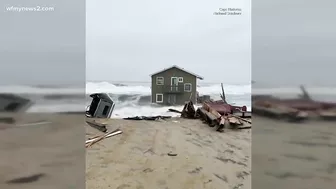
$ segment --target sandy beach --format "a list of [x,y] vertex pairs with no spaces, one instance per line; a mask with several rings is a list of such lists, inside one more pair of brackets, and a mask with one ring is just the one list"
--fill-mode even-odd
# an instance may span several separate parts
[[0,158],[0,189],[6,189],[71,189],[85,188],[85,151],[83,144],[85,139],[84,120],[85,116],[81,115],[67,115],[45,114],[26,114],[19,116],[15,115],[18,123],[9,125],[0,123],[0,149],[1,153]]
[[267,189],[271,188],[274,189],[292,188],[299,189],[326,189],[335,188],[336,184],[336,123],[332,122],[310,121],[303,124],[289,123],[253,116],[253,127],[252,136],[253,140],[252,147],[252,188]]
[[[113,130],[119,128],[124,132],[121,134],[104,140],[87,149],[86,166],[86,188],[91,189],[109,188],[122,189],[130,188],[143,189],[157,189],[161,188],[166,189],[170,188],[189,189],[214,188],[212,189],[239,188],[249,189],[251,178],[251,160],[250,155],[251,151],[251,135],[250,130],[232,131],[229,130],[224,133],[220,133],[204,124],[199,120],[191,120],[179,118],[157,121],[131,121],[112,119],[99,121],[109,124],[108,130]],[[87,137],[96,135],[100,132],[88,126],[86,131],[89,135]],[[177,156],[168,156],[169,152],[175,153]]]
[[[209,188],[251,188],[251,160],[250,156],[251,142],[251,134],[249,130],[237,131],[227,131],[223,133],[216,132],[211,128],[197,120],[189,120],[177,118],[160,121],[130,121],[114,119],[106,120],[98,120],[109,124],[108,129],[113,130],[119,128],[124,132],[122,134],[106,139],[84,150],[84,138],[102,133],[97,130],[84,124],[84,115],[27,114],[22,116],[17,122],[15,127],[1,124],[0,139],[0,188],[8,189],[21,188],[36,189],[55,188],[84,188],[86,179],[86,188],[92,189],[105,188]],[[332,188],[336,185],[336,139],[335,123],[312,121],[302,124],[292,124],[254,116],[253,128],[252,161],[253,168],[252,187],[257,188],[275,188],[317,189]],[[17,183],[9,182],[21,177],[25,177],[40,173],[44,174],[41,178],[29,183]],[[176,153],[176,156],[167,156],[169,152]],[[85,152],[86,154],[86,170],[85,167]],[[38,122],[43,124],[29,124]]]

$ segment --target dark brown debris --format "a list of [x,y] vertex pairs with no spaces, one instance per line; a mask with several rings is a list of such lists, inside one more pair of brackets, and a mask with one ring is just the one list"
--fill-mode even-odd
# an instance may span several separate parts
[[37,173],[39,174],[35,174],[30,176],[25,177],[21,177],[13,179],[6,181],[7,184],[22,184],[34,182],[38,181],[39,179],[45,176],[47,176],[43,173]]
[[228,180],[226,176],[224,175],[221,176],[217,174],[214,174],[216,177],[225,182],[228,183]]

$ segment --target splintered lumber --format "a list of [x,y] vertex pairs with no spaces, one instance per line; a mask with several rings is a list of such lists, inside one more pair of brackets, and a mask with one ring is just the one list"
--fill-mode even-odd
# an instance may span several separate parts
[[222,101],[215,101],[213,102],[209,102],[203,103],[203,105],[202,107],[206,110],[212,113],[218,117],[221,117],[219,116],[231,113],[231,105],[227,104]]
[[217,119],[217,117],[211,113],[202,108],[200,108],[200,110],[202,113],[203,114],[206,116],[207,116],[208,119],[212,121],[218,120]]
[[[105,137],[102,138],[108,138],[122,133],[122,131],[118,130],[119,131],[115,131],[109,134],[103,136]],[[86,144],[97,140],[100,138],[101,138],[101,136],[97,136],[99,137],[92,138],[86,141]]]
[[251,118],[252,117],[252,113],[250,112],[244,111],[240,111],[242,112],[234,112],[233,115],[243,118]]
[[221,83],[222,94],[220,94],[220,96],[224,103],[227,104],[226,98],[224,90],[223,83]]
[[208,124],[213,127],[214,126],[216,125],[217,121],[217,117],[209,112],[208,112],[203,108],[199,108],[199,110],[203,116],[203,117]]
[[217,127],[216,131],[222,132],[226,125],[229,125],[230,123],[227,117],[221,117],[219,121],[218,128]]
[[289,121],[296,121],[294,122],[302,121],[308,118],[308,114],[302,111],[289,107],[282,105],[272,103],[268,102],[263,102],[261,103],[256,103],[252,106],[253,110],[253,112],[260,115],[269,117],[274,118],[281,119],[285,119]]
[[118,129],[115,129],[117,130],[112,131],[100,136],[95,137],[86,141],[85,143],[87,148],[88,147],[89,147],[98,142],[106,138],[108,138],[122,133],[123,132]]
[[238,119],[235,117],[229,117],[228,119],[231,125],[241,125],[242,124],[239,119]]
[[302,95],[299,96],[303,99],[309,100],[312,100],[310,96],[303,85],[300,85],[300,88],[302,92]]
[[192,101],[190,101],[186,103],[182,111],[181,116],[181,117],[188,118],[195,118],[196,111],[195,109]]
[[252,121],[239,117],[240,116],[231,115],[231,116],[246,122],[252,124]]
[[334,111],[328,110],[330,111],[320,111],[318,114],[321,119],[326,120],[336,120],[336,113],[335,109]]

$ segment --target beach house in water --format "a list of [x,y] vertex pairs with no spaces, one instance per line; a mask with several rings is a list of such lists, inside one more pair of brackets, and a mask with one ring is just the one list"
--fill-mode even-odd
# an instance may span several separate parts
[[187,101],[191,100],[196,104],[197,92],[197,79],[203,80],[203,77],[186,70],[175,65],[155,73],[151,75],[151,92],[152,102],[164,105],[183,105]]

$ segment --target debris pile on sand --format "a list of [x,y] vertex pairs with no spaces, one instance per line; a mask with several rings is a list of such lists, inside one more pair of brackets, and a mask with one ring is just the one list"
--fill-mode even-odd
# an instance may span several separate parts
[[191,119],[201,119],[211,127],[216,127],[216,131],[222,131],[226,128],[233,129],[250,129],[252,122],[251,118],[252,116],[251,112],[248,112],[246,106],[234,106],[228,103],[225,96],[223,85],[222,86],[222,92],[221,96],[222,100],[217,101],[209,100],[203,102],[201,107],[196,110],[194,105],[192,101],[187,102],[184,107],[182,111],[175,110],[170,108],[169,111],[181,114],[181,117]]
[[328,102],[323,102],[317,101],[312,99],[304,87],[300,86],[302,93],[301,95],[298,95],[298,98],[286,99],[278,98],[271,95],[253,95],[252,98],[253,103],[252,106],[253,113],[263,116],[279,120],[284,120],[292,122],[301,122],[310,119],[332,120],[336,120],[336,103]]

